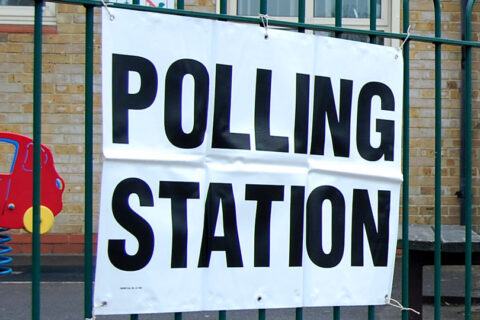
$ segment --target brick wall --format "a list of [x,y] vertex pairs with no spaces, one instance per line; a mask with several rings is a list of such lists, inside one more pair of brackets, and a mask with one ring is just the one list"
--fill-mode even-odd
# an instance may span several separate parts
[[186,0],[185,2],[184,0],[185,10],[199,11],[208,12],[215,12],[216,8],[216,4],[215,0]]
[[[83,227],[84,211],[83,201],[84,121],[84,7],[57,4],[57,25],[44,29],[42,142],[51,148],[54,154],[57,169],[65,180],[64,207],[49,235],[43,236],[45,244],[41,251],[51,253],[65,251],[78,252],[81,248]],[[412,222],[432,224],[434,208],[433,196],[434,191],[434,47],[431,43],[411,42],[411,126],[410,213]],[[31,27],[0,26],[0,130],[32,136],[32,102],[33,36]],[[459,223],[460,201],[456,194],[460,187],[460,153],[461,51],[456,46],[443,46],[442,79],[442,103],[443,111],[442,210],[444,223]],[[100,19],[96,8],[95,22],[94,139],[95,143],[94,152],[94,193],[95,231],[98,212],[98,197],[102,156],[101,152],[100,57]],[[478,74],[480,57],[475,52],[474,61],[474,132],[474,171],[473,175],[475,214],[474,221],[476,228],[480,228],[479,206],[480,202],[479,177],[478,171],[480,166],[479,106],[478,99],[479,78]],[[411,33],[433,36],[433,6],[432,1],[410,0]],[[460,9],[458,1],[442,1],[443,36],[455,39],[460,39]],[[214,0],[185,0],[185,9],[214,12],[216,4]],[[18,252],[28,252],[29,236],[22,231],[12,231],[14,235],[14,246]],[[480,24],[474,23],[474,40],[479,40]],[[478,22],[478,13],[474,17]]]
[[[416,223],[434,224],[434,162],[435,152],[434,148],[435,138],[434,132],[435,112],[434,104],[435,48],[433,44],[429,43],[411,42],[410,99],[411,133],[410,146],[411,150],[410,163],[410,221]],[[456,194],[460,190],[461,144],[461,74],[462,52],[458,46],[442,45],[442,190],[442,222],[449,224],[460,224],[460,199]],[[480,202],[480,197],[478,185],[479,180],[479,141],[478,66],[479,56],[474,49],[473,86],[473,159],[473,192],[474,214],[473,221],[475,229],[480,230],[480,218],[478,210]],[[434,10],[432,1],[414,0],[410,2],[410,13],[411,33],[426,36],[434,36]],[[442,37],[453,39],[461,39],[461,14],[460,1],[442,1]],[[474,40],[478,40],[479,33],[478,22],[474,22]],[[474,15],[474,21],[478,21],[478,8]]]
[[[40,252],[43,254],[53,254],[57,255],[70,254],[82,254],[84,251],[84,234],[78,234],[52,233],[48,233],[41,236],[41,245]],[[13,254],[28,254],[32,252],[31,235],[23,233],[21,234],[14,234],[11,241],[7,243],[10,248],[11,246]],[[94,253],[96,251],[97,238],[95,234],[92,238],[93,247]]]
[[[83,248],[84,212],[84,136],[85,88],[84,83],[85,11],[83,6],[57,4],[56,25],[45,27],[43,32],[42,83],[42,142],[50,148],[54,155],[56,168],[65,181],[66,187],[63,198],[64,206],[62,212],[56,217],[54,226],[49,234],[42,236],[42,253],[79,253]],[[0,131],[19,133],[32,137],[33,83],[33,26],[14,26],[2,25],[0,29]],[[100,36],[100,11],[97,7],[95,17],[95,33],[94,44],[95,55],[94,75],[94,232],[97,228],[102,156],[101,151],[101,119]],[[10,243],[16,253],[30,252],[30,236],[22,230],[11,230],[14,239]],[[210,0],[186,1],[184,9],[215,12],[215,2]]]
[[[57,235],[49,239],[50,235],[42,236],[50,243],[58,242],[59,247],[55,249],[41,249],[52,252],[65,249],[66,244],[71,243],[71,249],[76,252],[80,239],[70,235],[83,234],[84,208],[83,204],[84,194],[84,101],[84,56],[85,40],[84,7],[57,4],[57,25],[44,28],[43,40],[42,131],[42,142],[52,150],[55,160],[56,168],[65,181],[66,187],[63,198],[64,206],[62,213],[58,215],[51,233]],[[32,27],[2,26],[0,33],[0,130],[32,136],[33,82],[33,31]],[[101,161],[100,73],[99,56],[100,51],[99,36],[99,17],[97,13],[95,23],[96,33],[95,38],[94,137],[95,145],[94,176],[95,218],[98,211],[98,201]],[[29,237],[21,230],[12,230],[14,239],[12,243],[17,252],[26,252],[25,243]]]

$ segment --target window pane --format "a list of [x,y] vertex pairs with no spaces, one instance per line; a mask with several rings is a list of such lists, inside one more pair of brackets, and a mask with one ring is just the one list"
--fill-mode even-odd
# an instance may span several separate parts
[[0,174],[10,174],[13,168],[14,161],[16,154],[16,148],[14,144],[8,142],[2,141],[0,141]]
[[13,6],[32,6],[34,5],[34,1],[32,0],[0,0],[0,5]]
[[[298,16],[298,0],[267,0],[267,14],[271,16],[281,16],[288,17],[292,16],[294,17]],[[237,0],[237,14],[247,16],[259,16],[260,0]]]
[[[351,34],[343,33],[340,36],[341,39],[351,40],[361,42],[369,42],[370,40],[368,35]],[[335,36],[335,32],[321,31],[315,31],[314,34],[319,35],[330,37],[334,37]],[[385,38],[381,37],[377,37],[376,40],[376,44],[383,45],[385,44]]]
[[[343,18],[369,18],[370,10],[370,0],[343,0],[343,4],[342,13]],[[335,0],[315,0],[314,5],[314,13],[315,17],[335,17]],[[381,18],[381,0],[376,0],[376,14],[377,18]]]

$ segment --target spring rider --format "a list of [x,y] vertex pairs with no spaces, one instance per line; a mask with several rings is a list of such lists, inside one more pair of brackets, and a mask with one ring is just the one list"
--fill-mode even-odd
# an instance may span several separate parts
[[[33,232],[33,209],[32,205],[33,193],[33,140],[25,136],[12,133],[0,132],[0,162],[1,166],[0,179],[0,232],[4,232],[10,229],[24,229],[28,232]],[[47,147],[41,144],[41,179],[40,230],[41,234],[48,232],[54,224],[54,217],[62,210],[62,195],[65,188],[64,181],[56,171],[52,153]],[[0,234],[0,274],[11,273],[11,268],[3,266],[13,260],[9,257],[3,256],[12,249],[4,244],[12,239],[9,235]]]

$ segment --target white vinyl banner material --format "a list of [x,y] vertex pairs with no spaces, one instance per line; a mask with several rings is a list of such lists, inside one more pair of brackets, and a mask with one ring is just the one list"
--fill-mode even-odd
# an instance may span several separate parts
[[385,303],[391,292],[397,236],[401,175],[402,56],[398,49],[252,25],[110,8],[114,20],[103,10],[102,41],[103,151],[105,156],[102,181],[95,287],[95,314],[127,314],[213,310],[275,308],[309,306],[376,305]]

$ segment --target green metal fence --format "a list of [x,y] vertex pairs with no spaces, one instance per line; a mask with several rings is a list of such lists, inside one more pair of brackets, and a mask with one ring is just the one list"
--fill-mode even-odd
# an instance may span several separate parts
[[[464,129],[465,163],[464,213],[465,219],[465,319],[471,319],[472,311],[472,157],[472,49],[480,47],[480,42],[472,42],[472,12],[475,0],[468,0],[465,9],[465,39],[459,40],[441,38],[441,0],[433,0],[432,7],[435,13],[435,37],[407,35],[409,24],[409,0],[403,0],[403,33],[391,33],[376,30],[376,1],[370,0],[370,30],[362,30],[342,27],[342,0],[337,0],[335,8],[335,27],[305,23],[305,0],[298,0],[298,22],[286,22],[269,18],[269,25],[294,29],[303,32],[307,30],[332,32],[337,38],[347,33],[368,36],[372,44],[379,37],[401,40],[404,59],[403,170],[404,175],[402,209],[403,238],[402,265],[402,305],[408,307],[409,289],[408,285],[409,271],[409,171],[410,165],[409,136],[410,54],[410,43],[414,41],[430,43],[435,47],[435,207],[435,231],[434,318],[441,319],[441,294],[441,203],[441,172],[442,112],[441,89],[442,45],[452,45],[462,47],[466,57],[464,86],[465,102],[463,106],[465,117]],[[92,235],[93,126],[93,59],[94,9],[105,5],[102,1],[82,0],[59,0],[56,2],[82,6],[86,7],[85,84],[85,246],[84,315],[86,319],[92,318],[93,300],[92,282],[93,278]],[[33,207],[34,223],[32,241],[33,270],[32,275],[32,319],[40,319],[40,295],[41,265],[39,228],[40,220],[40,168],[42,73],[42,14],[43,0],[35,0],[34,51],[34,109],[33,113],[34,165],[34,186]],[[184,0],[177,0],[177,10],[153,8],[124,4],[111,4],[115,6],[136,10],[151,11],[212,19],[219,19],[258,24],[262,22],[257,18],[226,15],[227,0],[220,0],[220,14],[184,11]],[[267,14],[267,0],[260,0],[260,14]],[[333,319],[341,319],[341,308],[333,306]],[[375,319],[375,307],[368,307],[368,319]],[[303,309],[297,308],[295,314],[295,320],[303,319]],[[222,320],[228,319],[228,313],[220,310],[217,317]],[[260,320],[266,319],[266,310],[258,310],[258,316]],[[409,318],[409,311],[405,310],[401,314],[404,320]],[[180,312],[174,315],[175,320],[183,318]],[[138,315],[130,315],[131,319],[139,319]]]

